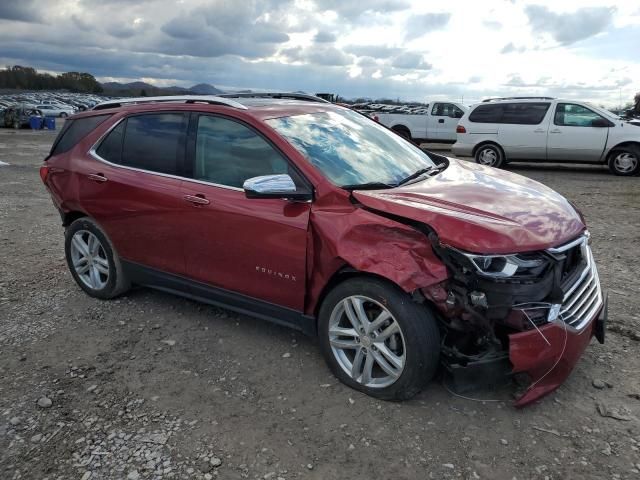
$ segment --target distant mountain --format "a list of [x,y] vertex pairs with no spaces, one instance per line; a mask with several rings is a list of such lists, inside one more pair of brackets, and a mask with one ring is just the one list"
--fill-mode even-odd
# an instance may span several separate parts
[[105,94],[117,96],[144,96],[179,95],[188,95],[192,94],[201,95],[212,95],[219,94],[224,92],[212,85],[204,83],[198,84],[188,88],[176,86],[164,87],[156,87],[145,82],[137,81],[129,83],[109,82],[101,83]]
[[224,93],[223,91],[209,84],[202,83],[193,86],[188,89],[191,92],[195,94],[206,95],[214,95]]

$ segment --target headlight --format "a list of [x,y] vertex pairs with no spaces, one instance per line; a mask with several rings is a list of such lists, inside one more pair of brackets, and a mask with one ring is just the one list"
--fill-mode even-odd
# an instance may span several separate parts
[[495,278],[524,277],[537,276],[543,272],[549,263],[549,259],[541,253],[528,253],[508,255],[478,255],[457,251],[459,253],[465,256],[480,274]]

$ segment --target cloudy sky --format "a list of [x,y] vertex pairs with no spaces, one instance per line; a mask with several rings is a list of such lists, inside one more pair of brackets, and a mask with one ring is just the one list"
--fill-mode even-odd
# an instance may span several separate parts
[[621,96],[624,104],[640,89],[640,5],[637,1],[581,0],[450,0],[84,0],[1,0],[0,5],[0,65],[22,64],[53,72],[73,70],[88,71],[101,80],[143,80],[156,85],[189,85],[202,82],[225,86],[338,93],[347,97],[385,97],[424,101],[428,99],[463,99],[466,104],[491,96],[542,94],[588,100],[616,107]]

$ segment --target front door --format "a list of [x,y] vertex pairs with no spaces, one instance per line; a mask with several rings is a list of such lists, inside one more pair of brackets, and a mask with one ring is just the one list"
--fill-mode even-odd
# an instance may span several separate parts
[[451,103],[446,103],[436,102],[433,105],[429,119],[429,139],[448,141],[456,141],[456,128],[459,121],[463,114],[462,110]]
[[586,162],[596,162],[600,160],[606,144],[609,129],[605,127],[592,127],[593,120],[605,119],[601,115],[582,105],[566,103],[558,103],[555,112],[552,124],[549,125],[547,144],[547,156],[549,160],[564,160]]
[[307,230],[309,221],[310,203],[293,202],[282,199],[247,199],[242,188],[244,181],[253,177],[271,174],[288,174],[298,183],[303,181],[284,156],[253,128],[225,117],[201,114],[192,124],[192,140],[188,150],[193,170],[191,180],[185,179],[182,189],[184,199],[183,220],[188,227],[185,243],[186,266],[190,278],[215,287],[302,312],[304,308],[306,269]]

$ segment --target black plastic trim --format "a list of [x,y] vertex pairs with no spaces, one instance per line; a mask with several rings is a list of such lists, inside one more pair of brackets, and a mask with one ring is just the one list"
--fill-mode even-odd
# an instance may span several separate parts
[[314,336],[317,334],[315,317],[306,315],[301,312],[267,302],[234,292],[195,281],[181,276],[164,272],[129,261],[122,261],[124,273],[132,283],[152,288],[209,304],[215,305],[298,330],[310,336]]

